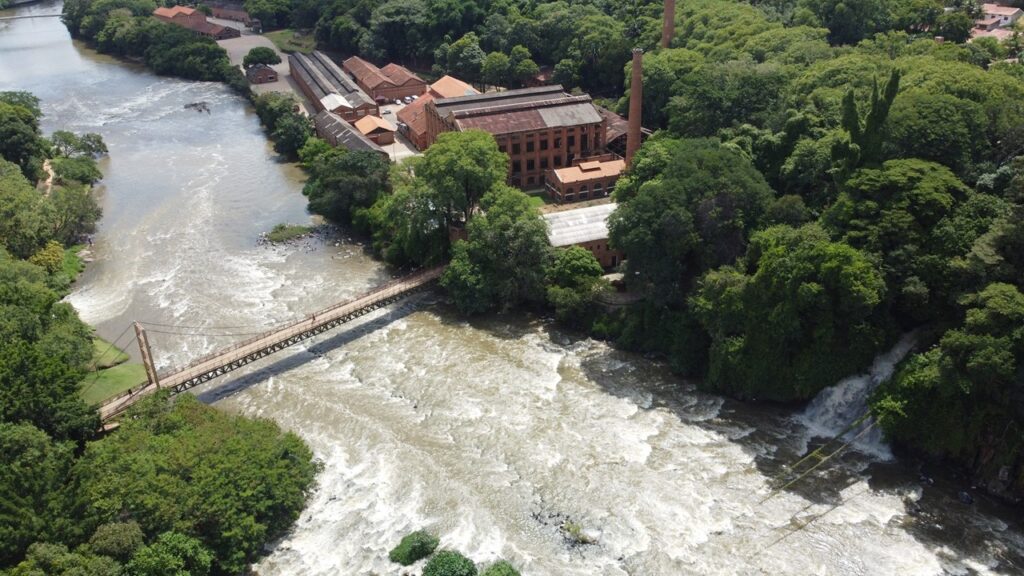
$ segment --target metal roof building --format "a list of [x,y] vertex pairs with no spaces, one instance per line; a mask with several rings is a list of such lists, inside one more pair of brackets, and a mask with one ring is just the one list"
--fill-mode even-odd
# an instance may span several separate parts
[[351,124],[347,122],[338,115],[324,109],[313,118],[314,125],[317,135],[335,147],[343,147],[349,150],[356,151],[362,150],[376,152],[386,156],[387,154],[383,149],[363,134]]
[[607,240],[609,234],[607,221],[617,205],[613,203],[548,213],[543,215],[549,226],[548,234],[551,245],[555,247],[563,247],[597,241]]
[[299,53],[290,54],[288,58],[291,74],[296,80],[303,92],[318,111],[326,109],[340,114],[348,120],[354,120],[367,114],[378,115],[377,103],[371,98],[346,74],[328,57],[318,50],[308,55]]

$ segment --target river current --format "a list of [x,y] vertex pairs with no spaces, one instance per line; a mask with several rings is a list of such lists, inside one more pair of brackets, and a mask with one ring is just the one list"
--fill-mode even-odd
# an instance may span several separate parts
[[[971,506],[958,501],[955,479],[895,460],[879,438],[869,439],[787,490],[772,492],[773,480],[817,442],[811,437],[843,429],[851,410],[906,350],[900,347],[878,361],[870,374],[842,382],[801,413],[733,402],[698,392],[660,364],[557,329],[545,320],[511,315],[464,321],[435,294],[426,294],[195,390],[200,397],[225,410],[272,419],[307,440],[325,466],[310,502],[291,535],[274,544],[256,569],[262,576],[403,574],[409,572],[387,562],[387,551],[408,531],[425,527],[481,564],[505,556],[530,576],[732,574],[911,575],[1024,573],[1024,539],[1012,513],[978,495]],[[69,298],[84,319],[113,341],[135,320],[148,321],[156,360],[163,366],[180,364],[261,329],[357,294],[390,278],[392,273],[343,236],[276,248],[256,245],[258,236],[279,222],[308,223],[300,170],[276,157],[248,105],[220,85],[157,77],[135,65],[101,56],[72,41],[59,19],[0,21],[0,90],[30,90],[42,99],[45,132],[61,129],[102,133],[110,149],[99,193],[104,212],[94,246],[95,258]],[[575,546],[559,527],[566,522],[578,523],[596,543]],[[60,12],[60,4],[46,1],[0,15]],[[209,103],[209,115],[183,107],[198,100]]]

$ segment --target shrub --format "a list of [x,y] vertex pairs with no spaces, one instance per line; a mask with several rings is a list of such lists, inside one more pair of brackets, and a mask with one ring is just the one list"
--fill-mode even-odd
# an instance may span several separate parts
[[520,576],[520,572],[513,567],[510,563],[504,560],[499,560],[499,561],[487,568],[482,574],[482,576]]
[[473,562],[458,552],[455,551],[443,550],[434,555],[427,564],[423,572],[423,576],[477,576],[478,572]]
[[423,530],[419,530],[411,533],[402,538],[401,542],[389,553],[390,560],[405,566],[411,565],[417,561],[430,555],[437,547],[439,543],[439,539],[435,536]]

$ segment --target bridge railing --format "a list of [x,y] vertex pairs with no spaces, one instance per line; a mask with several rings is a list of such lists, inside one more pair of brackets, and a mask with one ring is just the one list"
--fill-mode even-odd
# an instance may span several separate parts
[[404,277],[395,279],[364,292],[350,299],[306,315],[300,319],[287,321],[271,329],[244,340],[205,355],[183,366],[163,371],[159,376],[162,380],[166,376],[181,373],[211,360],[285,331],[308,323],[310,319],[320,317],[342,308],[383,293],[403,284],[412,284],[418,287],[426,276],[428,282],[438,278],[444,267],[442,266],[418,272]]

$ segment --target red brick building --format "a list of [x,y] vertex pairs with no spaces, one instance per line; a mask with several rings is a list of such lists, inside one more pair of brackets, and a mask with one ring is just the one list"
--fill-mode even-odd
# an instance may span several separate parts
[[410,96],[419,96],[425,93],[427,89],[427,83],[404,67],[393,63],[381,68],[354,55],[342,63],[342,69],[351,76],[363,90],[378,102],[388,102]]
[[369,151],[377,153],[387,158],[387,153],[377,144],[365,136],[351,124],[347,122],[338,115],[324,109],[313,117],[314,128],[318,137],[324,140],[334,147],[340,147],[353,151]]
[[216,18],[240,22],[246,26],[251,28],[255,22],[259,21],[252,18],[241,3],[221,2],[206,3],[211,9],[213,18]]
[[576,158],[589,157],[603,152],[605,146],[606,122],[588,96],[573,96],[565,93],[561,86],[550,86],[450,98],[436,99],[426,105],[427,145],[431,145],[442,132],[478,129],[491,133],[497,141],[500,149],[510,156],[509,182],[514,186],[526,189],[544,187],[544,174],[550,170],[570,166]]
[[624,159],[612,154],[573,161],[573,166],[549,171],[546,175],[547,192],[550,198],[559,203],[582,201],[607,197],[611,194],[618,179],[625,170],[626,166]]
[[400,123],[400,129],[417,149],[424,150],[429,146],[427,139],[427,104],[433,100],[440,98],[451,98],[479,94],[472,86],[451,76],[446,75],[433,84],[429,86],[427,92],[410,104],[401,109],[396,115]]
[[247,79],[251,84],[261,84],[275,82],[278,80],[278,74],[273,68],[265,64],[259,63],[261,64],[255,64],[245,71]]
[[181,6],[175,6],[171,8],[160,7],[153,11],[153,16],[160,20],[187,28],[196,34],[218,40],[240,37],[240,32],[236,29],[215,24],[208,22],[205,14],[192,8]]
[[303,93],[310,101],[316,111],[328,110],[338,115],[348,122],[354,122],[367,115],[379,116],[379,108],[375,101],[368,95],[328,57],[319,51],[310,54],[292,53],[288,58],[291,75]]

